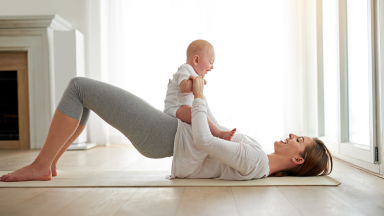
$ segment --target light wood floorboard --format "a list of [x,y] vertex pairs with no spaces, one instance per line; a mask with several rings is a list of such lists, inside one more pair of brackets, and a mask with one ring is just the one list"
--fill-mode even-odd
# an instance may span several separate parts
[[100,216],[108,215],[112,215],[116,214],[119,210],[132,196],[139,188],[94,188],[83,196],[79,198],[61,210],[57,215],[58,216],[78,215],[85,216],[91,216],[102,215]]
[[230,187],[186,187],[178,210],[177,215],[184,216],[193,216],[197,215],[201,216],[208,215],[234,216],[239,215],[233,195]]
[[[30,216],[51,215],[55,215],[61,210],[68,205],[82,196],[92,188],[51,188],[26,199],[22,202],[18,202],[17,204],[7,208],[0,210],[1,214],[0,215],[26,215]],[[23,190],[21,187],[17,190]]]
[[143,215],[147,216],[164,215],[175,215],[180,204],[184,191],[184,187],[153,188],[150,187],[146,188],[141,188],[136,191],[133,195],[122,207],[115,215],[117,216],[130,215]]
[[340,178],[341,177],[352,179],[372,189],[382,193],[384,194],[384,179],[378,177],[373,175],[368,174],[368,173],[343,163],[338,162],[336,167],[335,168],[335,172],[330,175],[333,177],[338,174]]
[[0,215],[4,215],[3,213],[7,210],[19,204],[24,202],[24,201],[29,199],[44,191],[48,190],[48,188],[17,188],[19,189],[11,188],[1,188],[0,191]]
[[[384,179],[382,179],[335,160],[334,165],[334,172],[330,175],[342,183],[339,187],[299,187],[295,186],[287,187],[179,187],[159,188],[155,187],[127,188],[0,188],[0,215],[59,215],[155,215],[249,215],[384,215]],[[85,151],[67,151],[58,163],[58,170],[72,171],[93,170],[132,171],[171,170],[172,158],[156,159],[149,159],[139,154],[132,146],[112,145],[107,147],[99,147]],[[39,150],[0,150],[0,170],[15,170],[32,162],[38,154]]]
[[290,202],[294,205],[296,209],[304,215],[319,216],[330,215],[347,216],[360,215],[364,215],[363,213],[358,211],[354,206],[344,201],[323,187],[319,186],[315,186],[311,187],[307,186],[295,187],[288,187],[278,187],[278,188]]
[[328,187],[324,189],[331,192],[344,201],[360,211],[366,215],[384,215],[384,194],[383,194],[360,183],[350,178],[344,178],[339,180],[343,183],[337,187]]
[[300,213],[281,192],[277,187],[232,187],[232,190],[239,213],[243,216],[247,216],[260,215],[260,216],[269,215],[281,216],[288,215],[300,215]]

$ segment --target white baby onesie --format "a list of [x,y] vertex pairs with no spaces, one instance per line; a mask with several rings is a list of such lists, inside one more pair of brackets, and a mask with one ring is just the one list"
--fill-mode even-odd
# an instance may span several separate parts
[[196,77],[199,75],[194,71],[194,70],[192,66],[188,64],[183,64],[179,67],[177,72],[173,74],[173,78],[169,80],[168,87],[165,100],[164,101],[164,112],[174,117],[176,117],[176,112],[181,106],[185,105],[192,106],[192,103],[194,99],[194,97],[192,93],[185,93],[181,90],[179,86],[182,81],[184,80],[188,80],[191,74],[192,75]]

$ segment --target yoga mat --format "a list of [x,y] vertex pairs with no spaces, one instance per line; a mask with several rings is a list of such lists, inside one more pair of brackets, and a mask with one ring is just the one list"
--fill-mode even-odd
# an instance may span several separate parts
[[[304,177],[270,177],[263,179],[244,181],[234,181],[210,179],[168,179],[165,177],[170,175],[170,171],[58,171],[58,175],[49,181],[36,181],[14,182],[0,182],[0,187],[9,187],[13,188],[20,187],[74,187],[168,187],[191,186],[275,186],[336,186],[340,184],[338,181],[328,176]],[[0,176],[8,173],[12,171],[0,171]]]

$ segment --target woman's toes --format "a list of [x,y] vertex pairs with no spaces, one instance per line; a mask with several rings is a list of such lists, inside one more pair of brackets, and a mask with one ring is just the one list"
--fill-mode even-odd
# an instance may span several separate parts
[[55,169],[51,169],[51,172],[52,176],[57,176],[57,170]]
[[7,177],[9,174],[9,173],[5,175],[4,174],[1,178],[1,181],[4,181]]

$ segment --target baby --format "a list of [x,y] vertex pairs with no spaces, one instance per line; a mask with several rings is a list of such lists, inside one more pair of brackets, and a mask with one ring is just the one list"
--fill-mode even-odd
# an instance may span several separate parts
[[[215,54],[213,46],[208,42],[204,40],[195,40],[187,47],[187,59],[186,64],[181,65],[176,73],[173,74],[173,79],[169,81],[168,87],[166,95],[164,112],[185,122],[191,124],[191,108],[194,97],[192,93],[193,81],[189,79],[190,75],[203,77],[213,68],[213,64],[215,60]],[[236,132],[236,128],[231,131],[222,131],[208,118],[207,118],[210,130],[213,136],[230,141]]]

